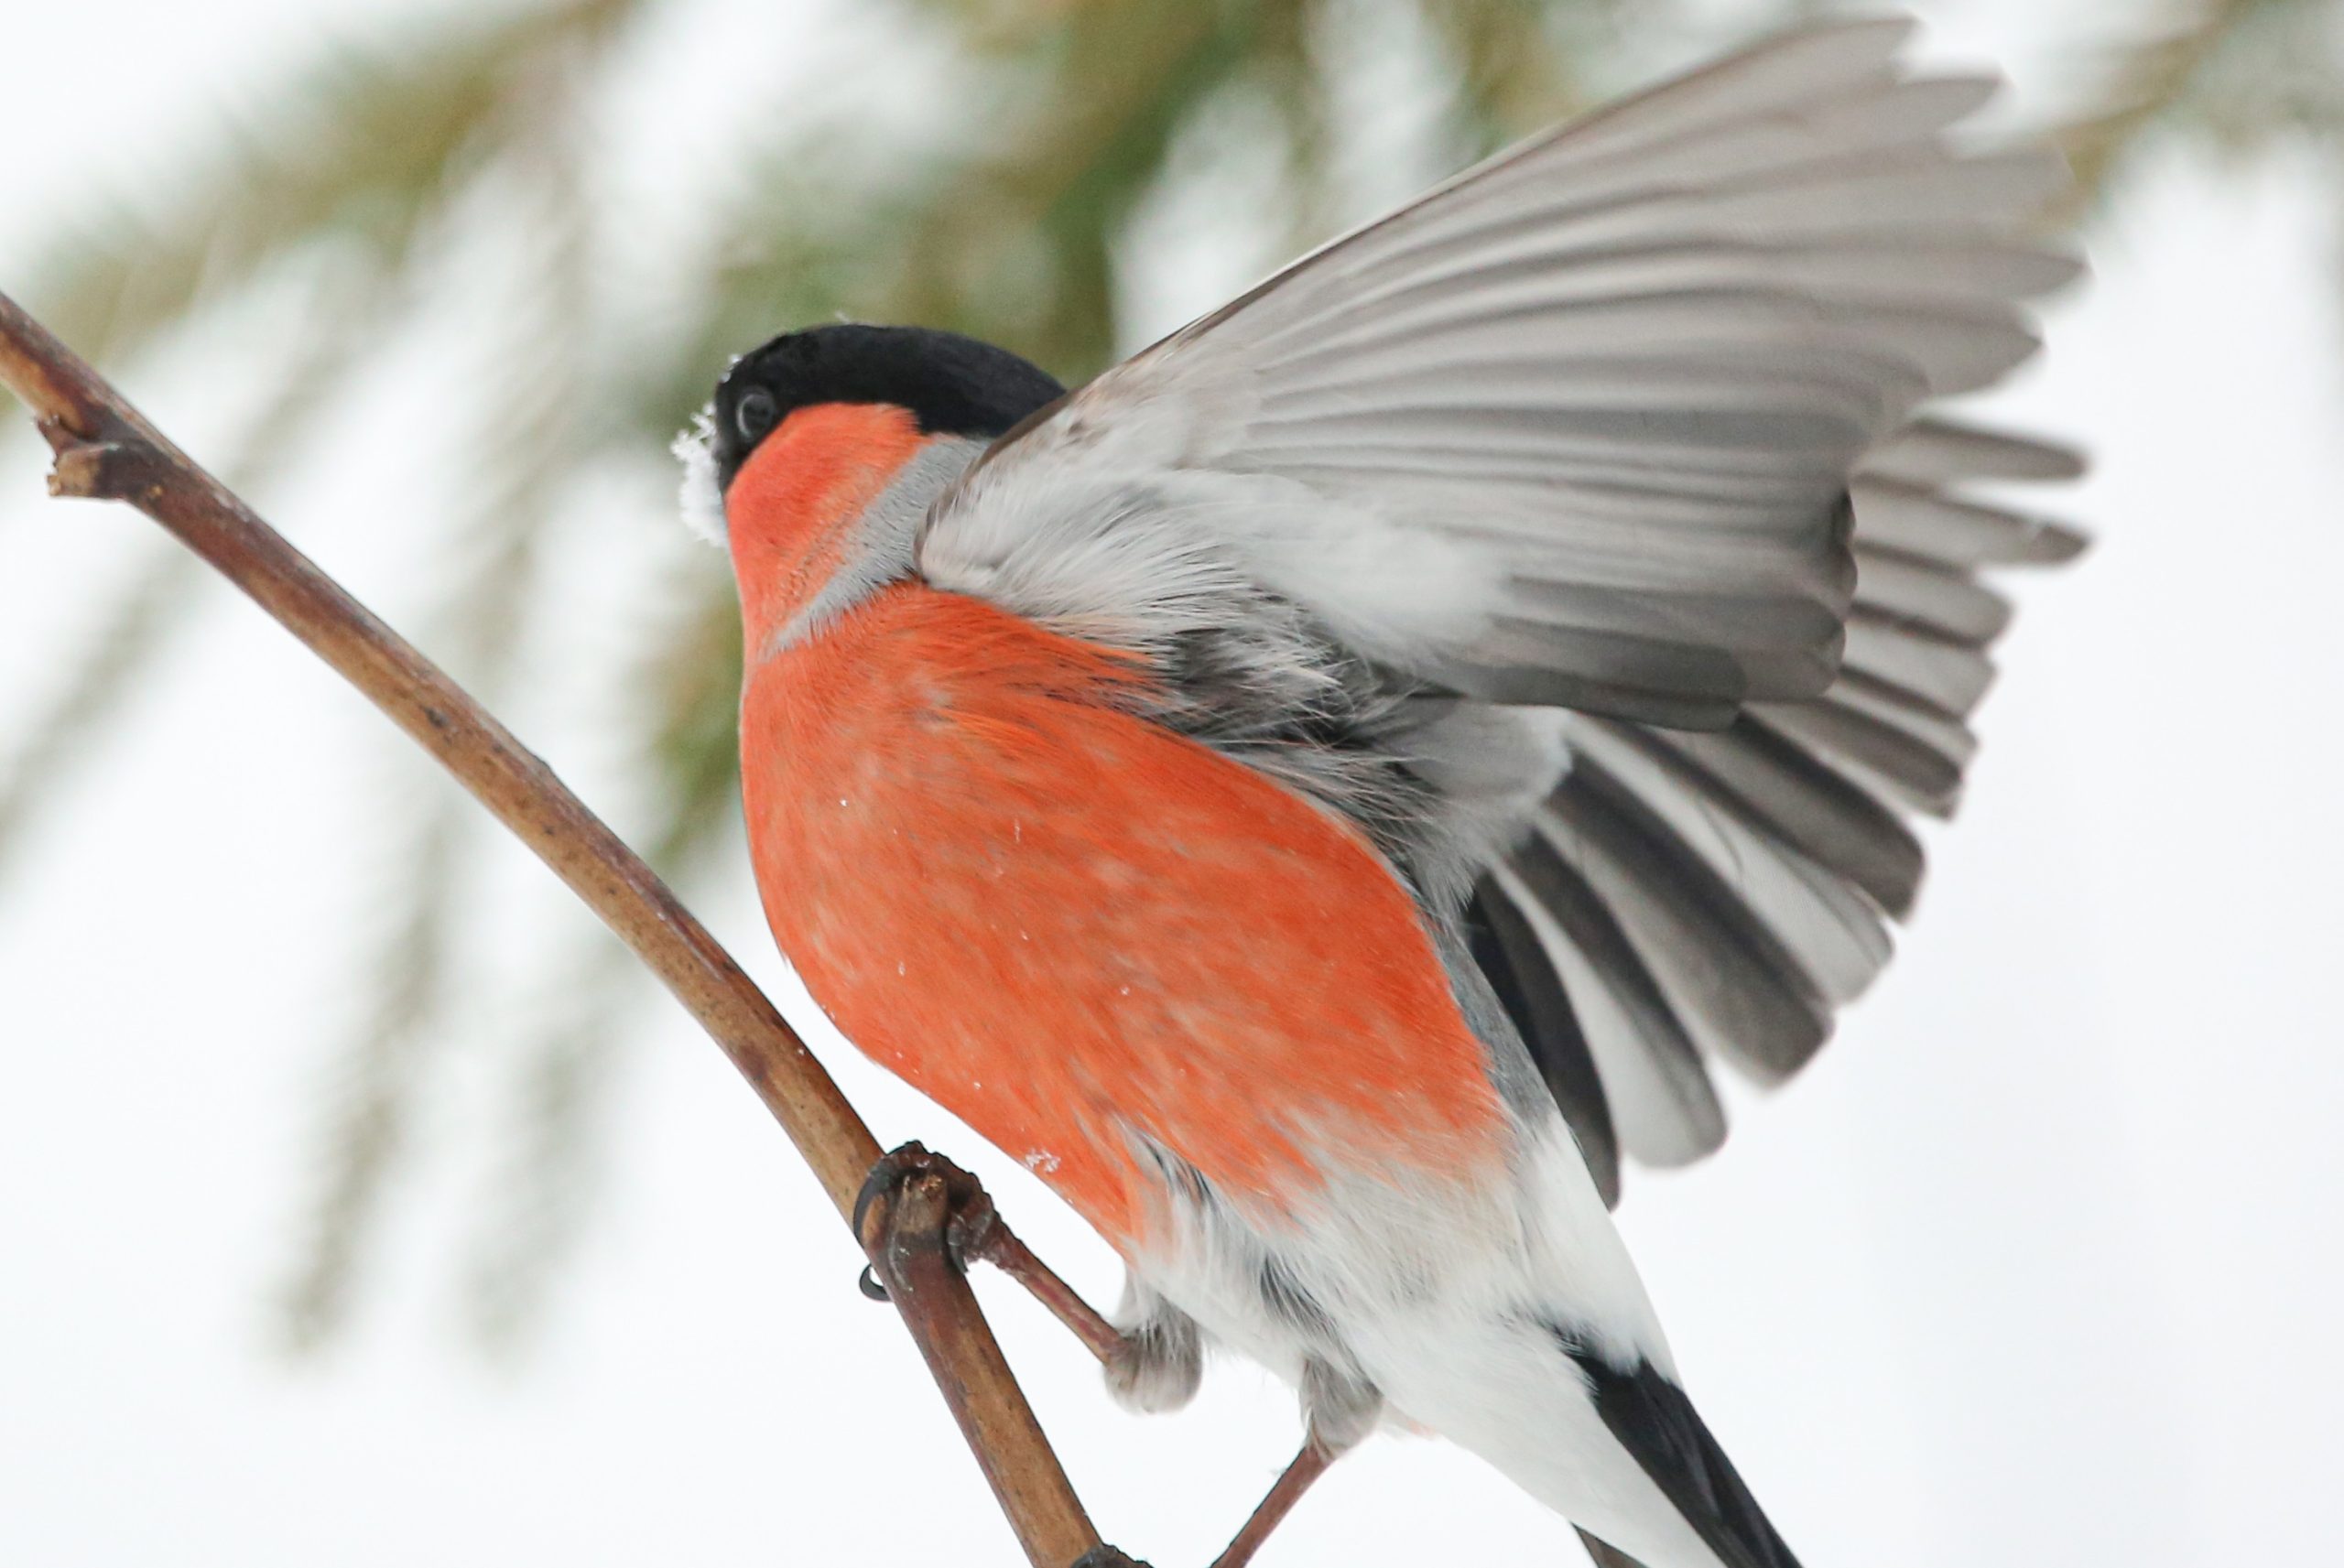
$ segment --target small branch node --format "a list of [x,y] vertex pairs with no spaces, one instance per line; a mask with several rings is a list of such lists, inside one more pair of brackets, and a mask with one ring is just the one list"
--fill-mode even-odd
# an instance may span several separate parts
[[55,453],[61,453],[71,447],[85,444],[93,438],[93,432],[78,425],[65,414],[42,414],[36,416],[36,428]]
[[47,427],[43,433],[49,436],[57,453],[48,483],[51,496],[109,500],[130,499],[144,482],[136,476],[140,454],[127,445],[112,441],[92,441],[71,436],[61,440]]

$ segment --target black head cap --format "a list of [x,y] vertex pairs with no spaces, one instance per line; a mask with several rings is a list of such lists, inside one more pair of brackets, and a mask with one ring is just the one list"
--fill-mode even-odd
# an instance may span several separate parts
[[908,410],[923,432],[992,439],[1064,394],[1056,379],[1014,353],[959,334],[920,328],[835,324],[781,335],[736,362],[719,384],[713,405],[713,443],[719,482],[725,488],[759,442],[798,408],[832,403],[892,405]]

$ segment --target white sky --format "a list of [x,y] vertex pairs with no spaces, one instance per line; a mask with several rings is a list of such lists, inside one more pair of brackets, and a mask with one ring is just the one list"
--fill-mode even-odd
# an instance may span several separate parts
[[[1743,1114],[1723,1156],[1692,1173],[1633,1179],[1626,1225],[1697,1399],[1809,1568],[2105,1563],[2133,1568],[2329,1560],[2344,1373],[2333,1321],[2344,1069],[2334,1022],[2344,842],[2335,825],[2344,389],[2326,175],[2306,165],[2246,170],[2158,165],[2095,232],[2093,288],[2053,315],[2048,367],[2013,395],[2013,413],[2094,447],[2097,474],[2065,503],[2101,540],[2078,570],[2026,583],[1963,819],[1933,839],[1937,869],[1898,965],[1806,1077]],[[499,1369],[461,1350],[448,1303],[445,1207],[472,1189],[445,1171],[403,1215],[354,1338],[319,1366],[290,1367],[268,1350],[264,1303],[293,1233],[322,1072],[364,890],[329,883],[364,864],[383,727],[259,615],[216,590],[174,660],[0,897],[0,1561],[14,1564],[516,1563],[1020,1561],[892,1314],[855,1294],[853,1249],[754,1099],[671,1007],[645,1010],[654,1045],[632,1056],[608,1208],[536,1354]],[[106,48],[110,75],[11,71],[12,157],[0,163],[0,265],[61,211],[74,157],[129,171],[323,36],[313,8],[281,0],[10,8],[14,60]],[[1296,1437],[1290,1397],[1245,1367],[1221,1366],[1188,1414],[1141,1421],[1109,1408],[1081,1355],[1010,1292],[987,1286],[1003,1336],[1108,1537],[1166,1568],[1209,1560]],[[1263,1560],[1280,1565],[1573,1559],[1566,1529],[1471,1461],[1436,1444],[1384,1438],[1340,1466]],[[40,684],[43,633],[148,540],[136,515],[34,503],[40,470],[21,440],[0,449],[0,734]],[[1103,1250],[1022,1173],[839,1047],[826,1053],[885,1141],[918,1135],[978,1164],[1027,1237],[1102,1296],[1114,1277]],[[416,587],[396,505],[328,478],[284,509],[356,591],[395,608]],[[2023,88],[2049,91],[2077,10],[2010,2],[1948,18],[1960,50],[2013,56]],[[701,913],[800,1018],[743,878]],[[484,1116],[485,1093],[461,1081],[431,1113],[449,1125]],[[202,416],[201,387],[174,384],[157,406]],[[548,748],[556,765],[591,775],[591,747]]]

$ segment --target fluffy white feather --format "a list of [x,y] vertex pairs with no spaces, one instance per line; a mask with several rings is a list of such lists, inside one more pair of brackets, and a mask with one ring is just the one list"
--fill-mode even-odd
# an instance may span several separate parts
[[[1132,1300],[1173,1302],[1210,1336],[1297,1382],[1347,1382],[1382,1394],[1384,1422],[1438,1432],[1486,1458],[1550,1506],[1655,1568],[1709,1568],[1716,1560],[1593,1411],[1584,1379],[1558,1346],[1559,1329],[1621,1366],[1645,1360],[1673,1379],[1674,1365],[1655,1313],[1566,1127],[1554,1117],[1520,1130],[1516,1153],[1484,1182],[1416,1183],[1404,1173],[1329,1171],[1327,1185],[1297,1213],[1261,1218],[1172,1174],[1160,1244],[1137,1259]],[[1280,1279],[1285,1304],[1263,1288],[1266,1273]],[[1177,1314],[1153,1319],[1179,1333]]]

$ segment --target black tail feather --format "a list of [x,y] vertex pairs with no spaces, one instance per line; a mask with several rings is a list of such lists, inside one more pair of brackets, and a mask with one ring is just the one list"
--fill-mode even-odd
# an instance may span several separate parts
[[[1563,1331],[1556,1336],[1590,1380],[1591,1397],[1601,1419],[1727,1568],[1800,1568],[1683,1390],[1646,1360],[1623,1372]],[[1607,1546],[1600,1554],[1590,1546],[1597,1563],[1607,1566],[1627,1560]]]
[[1594,1568],[1644,1568],[1644,1564],[1581,1529],[1577,1531]]

